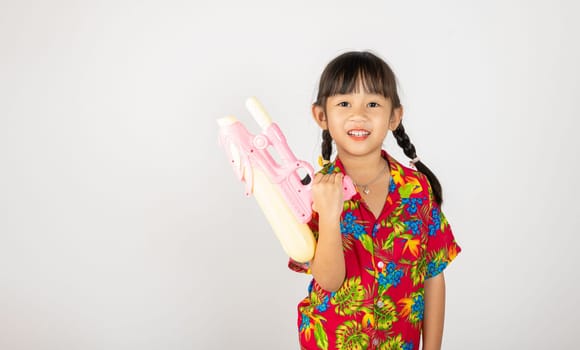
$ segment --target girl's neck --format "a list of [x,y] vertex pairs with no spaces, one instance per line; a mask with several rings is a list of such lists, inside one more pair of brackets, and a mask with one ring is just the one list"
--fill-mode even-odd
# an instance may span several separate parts
[[380,152],[376,152],[362,157],[349,155],[339,154],[339,158],[345,170],[346,174],[352,178],[357,183],[366,183],[372,180],[376,177],[376,175],[384,169],[386,165],[386,160],[382,157]]

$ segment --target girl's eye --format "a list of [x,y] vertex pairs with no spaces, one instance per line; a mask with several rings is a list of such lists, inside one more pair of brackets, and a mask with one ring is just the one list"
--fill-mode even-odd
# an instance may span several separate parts
[[374,108],[379,106],[379,104],[375,102],[370,102],[368,105],[369,107]]
[[348,107],[349,105],[349,103],[345,101],[343,101],[338,104],[338,105],[342,107]]

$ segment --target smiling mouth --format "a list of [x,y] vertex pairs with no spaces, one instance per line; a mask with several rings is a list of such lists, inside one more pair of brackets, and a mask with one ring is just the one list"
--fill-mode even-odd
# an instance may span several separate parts
[[359,129],[355,130],[350,130],[346,133],[350,136],[357,138],[365,138],[370,135],[370,132],[366,130],[362,130]]

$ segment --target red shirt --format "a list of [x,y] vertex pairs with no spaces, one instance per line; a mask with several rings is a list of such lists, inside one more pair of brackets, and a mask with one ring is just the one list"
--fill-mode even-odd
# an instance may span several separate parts
[[[391,178],[388,195],[380,216],[376,219],[358,193],[350,200],[344,203],[340,226],[342,236],[346,270],[345,281],[337,292],[329,292],[321,288],[314,278],[310,283],[307,297],[298,304],[298,324],[301,349],[418,349],[421,332],[424,309],[424,280],[441,273],[462,249],[456,243],[450,227],[434,198],[427,177],[416,170],[405,167],[384,151],[382,155],[389,163]],[[338,158],[320,171],[324,173],[345,172]],[[308,263],[302,265],[290,259],[289,267],[298,272],[310,273]],[[309,225],[316,238],[318,235],[318,218],[315,212]]]

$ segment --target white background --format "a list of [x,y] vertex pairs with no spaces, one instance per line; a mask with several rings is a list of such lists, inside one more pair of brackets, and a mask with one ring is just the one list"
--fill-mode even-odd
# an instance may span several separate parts
[[[562,349],[576,347],[579,321],[579,152],[580,7],[576,1],[302,1],[2,1],[0,8],[0,349],[297,349],[296,305],[305,294],[309,278],[287,270],[286,257],[252,197],[246,198],[217,142],[216,119],[232,113],[257,132],[243,104],[246,97],[257,95],[284,131],[297,156],[315,164],[320,142],[319,131],[309,116],[319,74],[330,59],[349,49],[371,49],[386,59],[399,77],[407,131],[425,163],[433,169],[444,186],[444,209],[463,251],[446,271],[448,293],[444,349]],[[388,135],[386,147],[399,161],[408,162]]]

